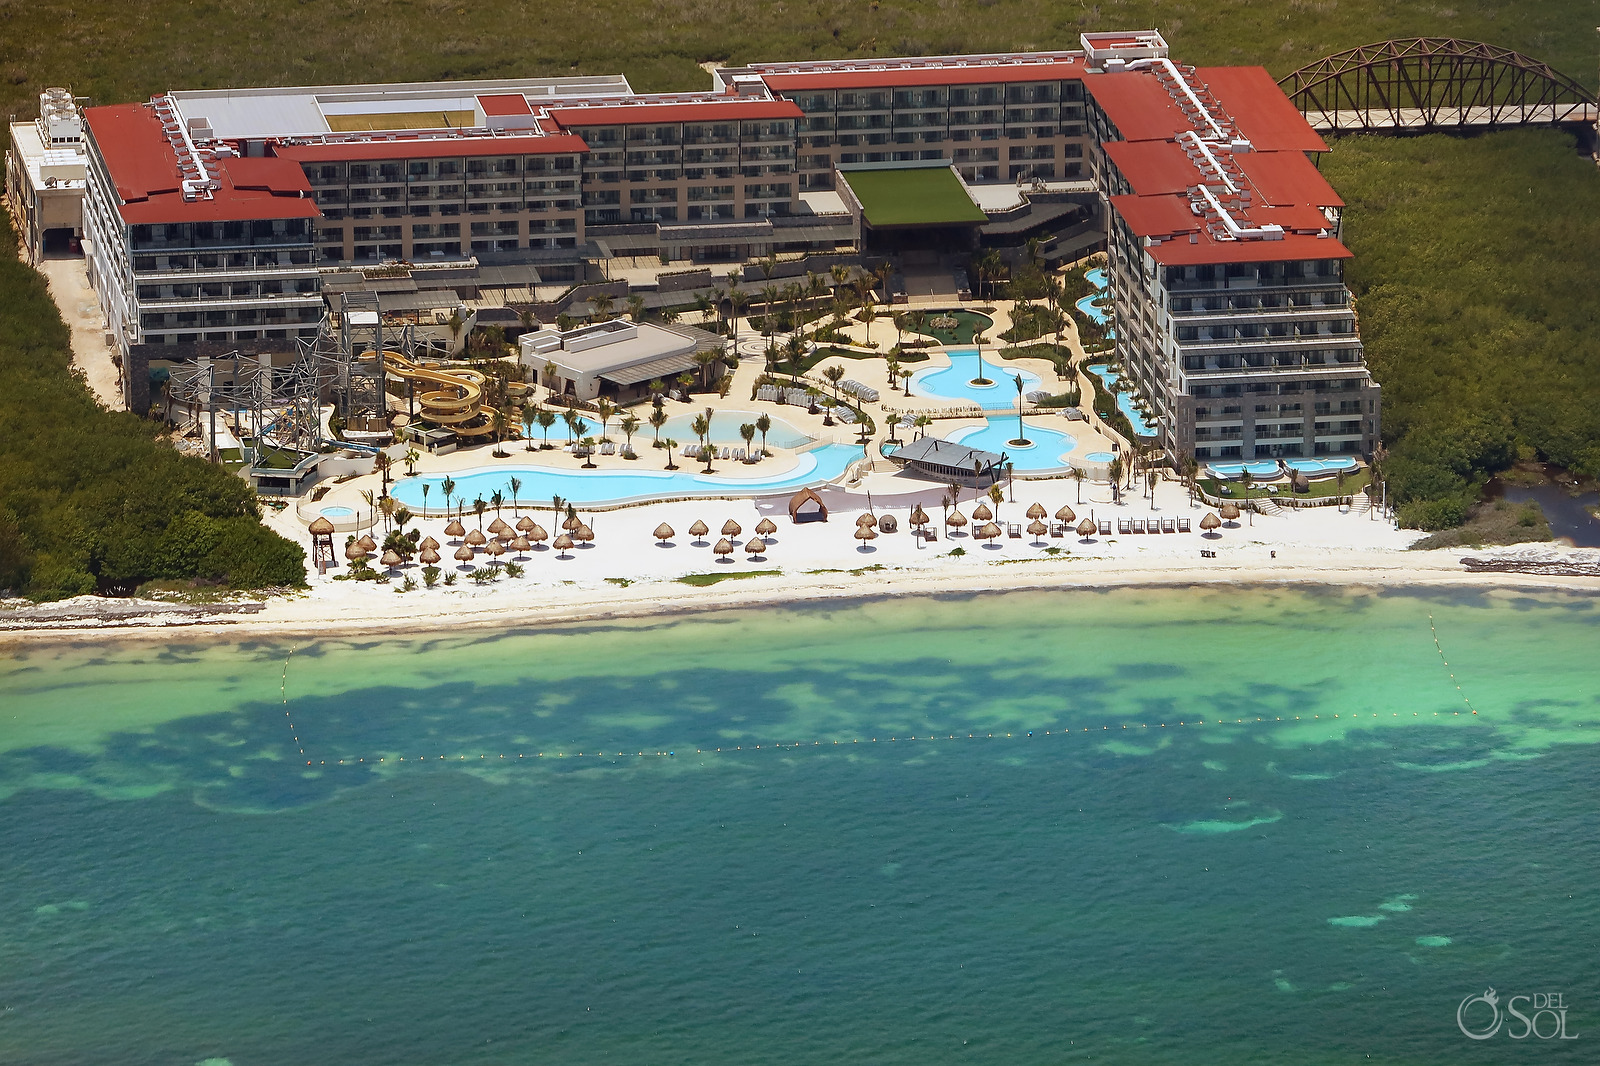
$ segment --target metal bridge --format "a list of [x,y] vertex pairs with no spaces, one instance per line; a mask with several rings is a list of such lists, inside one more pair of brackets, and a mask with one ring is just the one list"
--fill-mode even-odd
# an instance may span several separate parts
[[1514,51],[1488,44],[1449,38],[1410,38],[1370,44],[1331,55],[1290,74],[1279,83],[1313,127],[1322,132],[1379,132],[1469,130],[1514,126],[1580,124],[1592,126],[1600,116],[1595,94],[1569,77]]

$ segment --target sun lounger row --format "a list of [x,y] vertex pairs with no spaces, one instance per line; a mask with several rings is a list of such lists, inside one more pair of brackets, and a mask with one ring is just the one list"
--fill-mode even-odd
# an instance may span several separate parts
[[844,379],[839,384],[839,389],[848,395],[852,395],[865,402],[876,402],[880,399],[878,390],[851,379]]
[[777,386],[768,385],[760,387],[757,391],[757,399],[785,405],[804,406],[810,406],[811,398],[804,388],[788,388]]
[[[757,461],[764,456],[759,449],[736,448],[725,446],[719,449],[713,446],[713,458],[728,461]],[[701,455],[701,445],[695,444],[685,444],[680,451],[683,457],[699,460]]]
[[1140,519],[1117,518],[1117,529],[1119,534],[1135,534],[1186,533],[1191,532],[1191,520],[1185,516],[1180,518]]

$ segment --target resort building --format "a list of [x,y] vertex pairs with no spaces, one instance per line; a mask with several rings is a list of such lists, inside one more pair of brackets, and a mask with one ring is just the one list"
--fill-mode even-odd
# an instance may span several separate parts
[[1171,62],[1160,44],[1142,54],[1114,46],[1089,50],[1086,84],[1096,147],[1094,154],[1096,184],[1108,199],[1110,281],[1118,348],[1127,376],[1151,407],[1160,447],[1174,460],[1191,455],[1201,461],[1368,455],[1380,437],[1380,390],[1366,369],[1343,264],[1352,255],[1339,240],[1341,201],[1310,159],[1327,148],[1261,67],[1188,69]]
[[720,374],[723,339],[713,334],[681,326],[613,319],[564,331],[551,327],[524,333],[519,339],[519,362],[536,376],[536,381],[557,394],[588,401],[603,396],[615,399],[634,399],[648,394],[650,382],[660,380],[666,388],[676,388],[676,378],[687,372],[714,382]]
[[[1083,34],[1081,50],[750,65],[715,70],[710,92],[636,94],[623,76],[169,92],[146,102],[83,111],[88,191],[82,223],[92,280],[119,345],[182,354],[206,345],[284,346],[315,335],[327,296],[360,289],[384,292],[420,321],[497,286],[548,319],[565,308],[539,302],[579,286],[619,286],[625,296],[633,282],[610,280],[609,264],[740,264],[777,254],[815,271],[870,251],[941,264],[952,300],[963,290],[966,249],[1056,234],[1055,256],[1109,246],[1115,325],[1128,379],[1147,400],[1164,450],[1205,460],[1369,452],[1378,435],[1379,393],[1366,371],[1342,269],[1338,200],[1309,157],[1327,149],[1261,67],[1190,69],[1172,63],[1159,33]],[[575,364],[561,386],[577,395],[630,384]],[[647,293],[653,307],[701,274],[707,291],[714,275],[689,269]]]
[[76,102],[67,88],[49,88],[40,94],[40,116],[32,122],[11,122],[6,164],[5,196],[27,263],[36,264],[48,253],[65,254],[74,251],[83,234],[83,203],[86,185],[86,161],[82,118]]

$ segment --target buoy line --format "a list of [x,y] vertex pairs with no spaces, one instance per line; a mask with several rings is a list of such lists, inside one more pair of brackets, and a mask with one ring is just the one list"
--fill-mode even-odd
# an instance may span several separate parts
[[284,661],[280,681],[280,695],[286,718],[293,738],[300,754],[305,755],[304,747],[298,736],[298,730],[294,724],[288,705],[286,693],[286,680],[290,660],[297,649],[297,645],[292,645]]
[[1430,610],[1428,614],[1430,630],[1435,647],[1450,679],[1468,710],[1474,715],[1479,714],[1473,707],[1449,665],[1438,636],[1433,615]]

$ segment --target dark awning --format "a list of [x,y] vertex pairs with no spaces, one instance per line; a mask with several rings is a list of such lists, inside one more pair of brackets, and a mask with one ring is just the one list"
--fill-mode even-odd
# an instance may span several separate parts
[[696,366],[693,353],[663,357],[619,370],[602,372],[599,377],[620,386],[629,386],[656,379],[666,380]]

